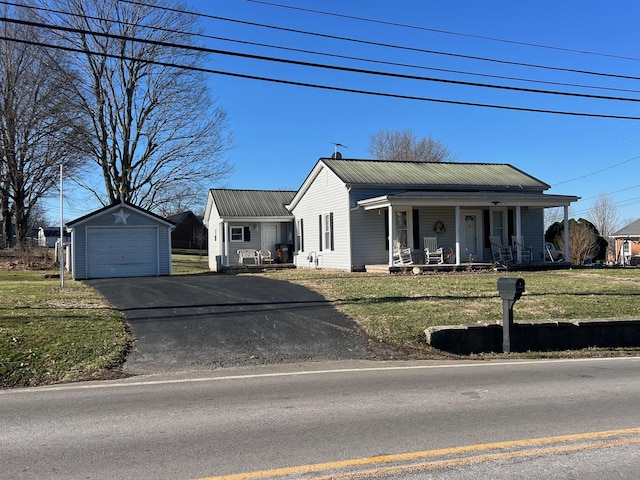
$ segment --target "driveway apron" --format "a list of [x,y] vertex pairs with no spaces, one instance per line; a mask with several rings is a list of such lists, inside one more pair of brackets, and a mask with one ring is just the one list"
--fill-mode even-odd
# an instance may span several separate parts
[[202,275],[103,279],[87,280],[87,284],[96,289],[113,305],[123,313],[136,339],[135,348],[123,366],[126,372],[134,374],[164,373],[225,367],[313,361],[369,358],[368,342],[355,323],[340,313],[322,296],[304,287],[286,282],[248,275]]

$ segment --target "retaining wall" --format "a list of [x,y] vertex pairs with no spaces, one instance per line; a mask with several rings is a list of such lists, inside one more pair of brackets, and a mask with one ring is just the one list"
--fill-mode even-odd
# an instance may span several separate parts
[[[551,351],[597,347],[609,348],[622,347],[640,347],[640,320],[603,319],[598,320],[561,321],[545,322],[515,322],[510,346],[512,352],[537,351]],[[474,353],[502,352],[502,324],[486,324],[430,327],[425,330],[427,343],[440,350],[463,355]]]

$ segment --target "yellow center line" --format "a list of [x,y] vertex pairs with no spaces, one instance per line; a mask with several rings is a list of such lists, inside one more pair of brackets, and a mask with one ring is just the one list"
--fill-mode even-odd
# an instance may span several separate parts
[[386,476],[421,471],[434,470],[455,467],[465,466],[494,461],[501,461],[519,458],[535,457],[586,450],[606,448],[640,443],[639,437],[607,441],[607,440],[553,447],[481,455],[444,460],[387,467],[379,467],[374,469],[312,477],[312,480],[336,480],[340,479],[355,480],[362,478],[368,479],[384,475]]
[[[358,467],[428,458],[474,453],[488,451],[566,442],[572,442],[630,435],[640,434],[640,427],[633,428],[547,437],[481,444],[465,446],[369,457],[280,468],[274,469],[200,478],[199,480],[246,480],[261,479],[316,472],[323,472],[354,467]],[[633,443],[640,442],[640,439],[631,439],[626,443]],[[455,459],[448,462],[462,461],[466,459]],[[507,455],[515,453],[510,452],[496,455]],[[444,465],[442,460],[434,463],[440,463]],[[569,448],[572,446],[555,448]]]

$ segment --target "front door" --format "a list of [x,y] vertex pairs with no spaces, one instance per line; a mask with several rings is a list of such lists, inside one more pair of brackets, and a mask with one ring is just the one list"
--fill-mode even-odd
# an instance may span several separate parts
[[275,259],[275,245],[277,241],[277,224],[273,223],[264,223],[262,225],[261,248],[270,250]]
[[463,212],[462,215],[463,223],[463,227],[461,247],[461,255],[460,262],[462,263],[477,260],[481,257],[479,245],[480,233],[480,214],[476,212]]

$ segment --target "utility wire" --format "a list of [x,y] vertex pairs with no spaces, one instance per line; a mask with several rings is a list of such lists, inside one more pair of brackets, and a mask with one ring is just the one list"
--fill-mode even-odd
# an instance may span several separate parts
[[[639,80],[639,77],[601,72],[550,66],[537,64],[519,62],[446,52],[418,48],[358,39],[295,29],[270,25],[247,21],[227,18],[203,13],[196,13],[186,10],[163,6],[153,6],[155,8],[167,11],[218,20],[288,32],[363,44],[423,53],[461,58],[496,63],[548,70],[582,74],[633,80]],[[133,0],[120,0],[120,1],[140,6],[150,6],[147,4]]]
[[614,101],[640,102],[640,98],[620,97],[571,92],[565,92],[501,85],[497,85],[457,80],[445,79],[363,69],[286,59],[207,48],[148,39],[144,39],[109,33],[92,31],[83,29],[10,18],[6,17],[0,17],[0,21],[67,32],[91,35],[108,38],[135,42],[165,47],[182,49],[214,54],[232,56],[249,59],[267,61],[299,66],[327,69],[337,71],[388,77],[393,78],[424,81],[464,86],[469,86],[530,93],[554,95]]
[[[386,65],[464,75],[476,76],[488,78],[560,86],[604,90],[631,93],[640,93],[640,90],[571,83],[549,81],[507,76],[432,67],[420,65],[394,62],[317,51],[235,39],[228,38],[205,34],[195,34],[178,30],[159,27],[142,25],[142,27],[159,31],[184,35],[190,35],[214,40],[281,50],[314,55]],[[32,6],[23,6],[26,8],[58,14],[76,16],[81,15],[49,8]],[[134,26],[129,22],[100,18],[92,16],[86,16],[88,19],[106,21],[114,23],[121,23],[128,26]],[[5,1],[0,1],[0,4],[16,5]]]
[[568,183],[601,173],[611,169],[638,159],[640,158],[640,155],[633,157],[623,161],[596,171],[577,177],[557,183],[553,185],[554,187],[560,185]]
[[249,2],[276,7],[308,12],[317,14],[354,20],[391,26],[437,33],[456,36],[472,38],[497,42],[566,52],[628,60],[636,61],[640,61],[640,58],[599,52],[595,52],[541,44],[486,36],[445,30],[381,20],[349,15],[306,8],[269,2],[262,0],[245,0]]
[[[239,78],[312,88],[350,93],[354,93],[382,97],[448,104],[518,111],[585,117],[630,120],[639,121],[640,117],[627,116],[553,110],[470,102],[424,97],[388,93],[316,84],[251,75],[215,70],[202,67],[190,66],[152,60],[144,60],[145,63],[156,65],[228,76]],[[131,61],[142,61],[138,58],[124,55],[118,55],[101,52],[96,52],[84,49],[51,44],[45,44],[38,42],[12,38],[0,35],[0,40],[5,40],[73,52]]]

